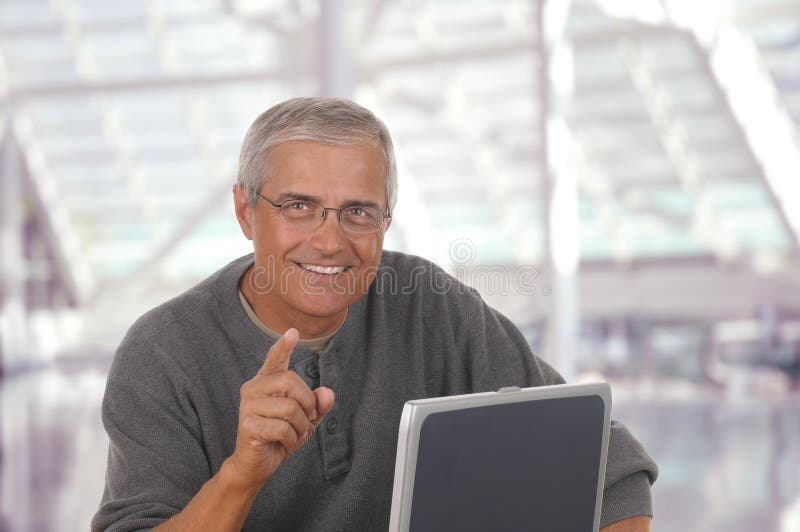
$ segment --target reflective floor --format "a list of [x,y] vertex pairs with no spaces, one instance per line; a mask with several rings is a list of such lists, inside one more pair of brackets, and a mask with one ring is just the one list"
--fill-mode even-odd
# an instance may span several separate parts
[[103,486],[107,440],[100,421],[100,404],[105,384],[105,374],[102,369],[50,370],[9,377],[0,382],[0,442],[0,531],[39,532],[88,530],[88,524],[99,501]]
[[780,532],[800,532],[800,401],[796,395],[779,399],[733,398],[721,391],[697,390],[655,398],[650,394],[623,393],[615,386],[617,396],[613,415],[627,424],[659,464],[660,476],[653,490],[655,515],[654,530],[675,531]]
[[[655,516],[654,531],[800,532],[800,401],[795,394],[767,399],[731,397],[723,391],[638,383],[634,385],[612,382],[615,400],[613,415],[631,428],[660,465],[661,475],[654,488]],[[0,531],[40,532],[86,530],[102,493],[107,440],[100,423],[99,406],[103,391],[105,369],[101,363],[95,368],[70,368],[26,373],[0,380],[0,438],[2,442],[0,496]]]

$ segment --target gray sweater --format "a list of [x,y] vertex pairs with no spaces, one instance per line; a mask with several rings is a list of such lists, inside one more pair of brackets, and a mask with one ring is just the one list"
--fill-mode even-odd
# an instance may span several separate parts
[[[398,427],[403,404],[411,399],[495,390],[503,386],[528,386],[562,383],[560,375],[533,354],[520,332],[508,319],[485,304],[478,294],[426,260],[398,253],[384,251],[377,281],[350,309],[344,324],[321,354],[297,346],[289,364],[312,389],[323,384],[336,392],[336,403],[311,440],[279,467],[257,496],[243,530],[285,530],[378,531],[388,527]],[[108,379],[101,415],[110,441],[105,491],[91,530],[127,531],[149,529],[178,513],[235,450],[240,386],[257,373],[273,340],[262,333],[246,315],[237,294],[238,282],[253,261],[252,254],[236,260],[189,291],[148,312],[133,325],[117,351]],[[605,525],[630,516],[651,513],[649,485],[657,475],[656,465],[624,426],[612,423],[601,524]]]

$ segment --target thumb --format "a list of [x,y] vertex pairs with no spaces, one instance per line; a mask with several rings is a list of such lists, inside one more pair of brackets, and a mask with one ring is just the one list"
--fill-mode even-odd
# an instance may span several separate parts
[[264,375],[268,375],[279,372],[286,371],[288,367],[291,353],[298,341],[299,335],[296,329],[290,327],[269,350],[264,363],[258,372]]
[[335,394],[330,388],[324,387],[319,387],[313,391],[317,401],[316,409],[317,411],[317,417],[312,421],[315,425],[319,423],[324,416],[332,409],[335,399]]

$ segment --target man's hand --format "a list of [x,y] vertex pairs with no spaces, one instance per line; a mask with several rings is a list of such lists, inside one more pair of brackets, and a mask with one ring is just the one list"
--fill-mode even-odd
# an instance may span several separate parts
[[333,408],[334,394],[329,388],[321,387],[312,392],[296,373],[288,370],[290,355],[298,340],[298,331],[290,328],[271,348],[262,367],[256,375],[241,387],[236,449],[230,461],[243,482],[260,487],[290,455],[300,448],[310,437],[323,418]]
[[206,482],[183,510],[154,529],[160,531],[237,531],[241,529],[259,489],[284,460],[304,444],[333,405],[334,397],[332,390],[322,387],[312,392],[297,374],[288,370],[290,355],[298,340],[298,331],[290,328],[268,352],[266,360],[256,376],[241,387],[241,393],[236,450],[223,464],[219,472]]

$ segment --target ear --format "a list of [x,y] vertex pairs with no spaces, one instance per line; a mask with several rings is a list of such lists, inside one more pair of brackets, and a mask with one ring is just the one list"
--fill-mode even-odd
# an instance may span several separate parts
[[252,229],[253,223],[253,208],[249,205],[248,196],[246,190],[237,184],[233,184],[233,195],[234,203],[237,220],[244,235],[249,240],[253,240],[253,235]]
[[391,225],[393,218],[388,218],[388,220],[386,222],[386,227],[385,225],[384,233],[388,230]]

